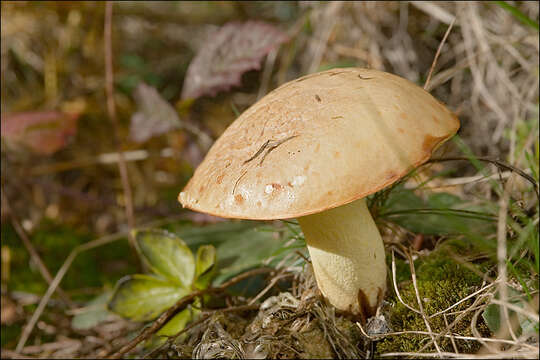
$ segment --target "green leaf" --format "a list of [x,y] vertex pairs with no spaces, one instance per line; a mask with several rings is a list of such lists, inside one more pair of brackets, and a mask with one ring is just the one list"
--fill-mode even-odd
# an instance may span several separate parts
[[[187,223],[171,225],[170,230],[178,234],[193,250],[204,244],[211,244],[215,246],[217,255],[217,267],[220,271],[212,283],[219,284],[245,270],[264,264],[271,266],[275,264],[289,253],[283,253],[278,256],[272,256],[275,252],[283,247],[294,234],[287,227],[279,228],[265,223],[253,221],[229,221],[205,226],[197,226]],[[272,262],[266,264],[266,260],[272,257]]]
[[174,283],[185,288],[190,288],[194,280],[195,266],[195,261],[191,251],[181,238],[175,235],[166,231],[158,229],[148,230],[137,231],[135,236],[137,244],[142,255],[154,273],[161,275]]
[[188,322],[196,315],[193,313],[193,309],[187,308],[177,314],[162,327],[157,333],[158,336],[173,336],[183,330]]
[[107,309],[107,303],[111,296],[111,291],[108,291],[96,297],[87,303],[82,312],[79,313],[73,317],[71,323],[73,328],[79,330],[84,330],[89,329],[93,327],[106,320],[113,314]]
[[180,299],[190,292],[172,283],[153,276],[137,274],[131,276],[127,276],[119,280],[116,287],[112,298],[108,306],[110,310],[121,316],[134,321],[146,321],[154,319]]
[[[495,334],[500,328],[500,324],[501,306],[497,304],[489,304],[482,314],[482,316],[488,327]],[[525,315],[513,311],[509,309],[508,314],[510,318],[517,317],[520,327],[518,335],[532,334],[538,331],[538,322],[533,321]],[[508,302],[523,309],[527,301],[525,295],[520,293],[512,288],[508,286]],[[494,296],[498,299],[499,297],[498,293]]]
[[499,306],[496,304],[489,304],[485,309],[482,314],[482,317],[484,320],[489,329],[494,333],[496,333],[500,327],[500,317]]
[[210,245],[204,245],[199,247],[197,252],[196,259],[195,282],[195,286],[200,289],[206,288],[210,283],[215,273],[216,266],[216,250],[214,246]]

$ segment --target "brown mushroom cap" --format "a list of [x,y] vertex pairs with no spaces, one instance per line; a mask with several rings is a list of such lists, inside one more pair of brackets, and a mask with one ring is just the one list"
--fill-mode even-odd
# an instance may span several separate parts
[[342,68],[308,75],[284,84],[267,95],[244,112],[221,136],[214,144],[178,198],[184,207],[222,217],[267,220],[299,217],[340,206],[373,193],[393,183],[414,168],[428,160],[436,147],[456,133],[459,128],[459,121],[455,115],[426,91],[409,81],[395,75],[379,71],[359,68]]

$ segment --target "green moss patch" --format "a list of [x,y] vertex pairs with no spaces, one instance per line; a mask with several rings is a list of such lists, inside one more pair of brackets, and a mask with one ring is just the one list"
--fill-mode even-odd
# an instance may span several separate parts
[[[415,265],[418,290],[423,303],[424,311],[428,317],[446,309],[480,288],[482,280],[477,274],[449,257],[447,251],[439,250],[422,259],[418,259]],[[444,333],[447,328],[447,324],[452,324],[457,318],[461,317],[451,330],[451,334],[458,334],[462,336],[473,336],[470,325],[474,311],[464,311],[473,304],[474,298],[461,303],[443,314],[428,319],[433,333]],[[376,348],[376,354],[391,352],[432,352],[437,351],[432,343],[423,349],[431,340],[430,335],[416,334],[405,334],[389,336],[378,342]],[[421,315],[410,310],[399,301],[394,292],[387,300],[392,304],[387,307],[387,317],[393,332],[408,331],[428,331]],[[413,307],[418,308],[417,296],[411,279],[400,283],[399,290],[403,301]],[[455,339],[455,345],[458,351],[464,353],[475,353],[479,348],[480,344],[476,341]],[[450,337],[440,337],[437,341],[442,351],[455,352]],[[489,331],[481,319],[478,319],[477,328],[483,336],[489,336]],[[405,263],[401,260],[395,261],[399,263]]]

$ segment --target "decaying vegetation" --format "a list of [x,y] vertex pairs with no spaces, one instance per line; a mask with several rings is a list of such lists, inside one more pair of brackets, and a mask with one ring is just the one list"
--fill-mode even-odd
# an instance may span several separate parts
[[[1,2],[2,202],[2,358],[148,357],[345,358],[373,357],[538,358],[539,182],[539,7],[537,2],[409,2],[96,2]],[[388,269],[387,292],[377,315],[364,324],[336,313],[320,297],[312,275],[303,237],[295,221],[234,222],[181,210],[176,197],[212,143],[239,114],[278,85],[302,75],[334,67],[369,67],[394,73],[423,86],[458,115],[462,124],[458,135],[436,153],[431,161],[398,183],[371,196],[367,201],[385,242]],[[161,274],[141,251],[135,230],[161,228],[184,241],[195,259],[192,291],[159,317],[139,322],[120,317],[110,303],[120,278],[135,274]],[[197,252],[205,245],[212,245],[216,255],[210,260]]]

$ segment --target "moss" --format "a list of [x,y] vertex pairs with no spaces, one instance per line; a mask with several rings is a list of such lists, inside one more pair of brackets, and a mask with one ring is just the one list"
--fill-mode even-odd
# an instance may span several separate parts
[[[127,272],[134,272],[132,255],[126,241],[117,241],[77,255],[60,286],[65,290],[76,290],[85,287],[100,287],[104,285],[113,286],[117,280]],[[54,276],[74,248],[93,239],[92,234],[80,231],[69,226],[56,223],[50,220],[43,220],[31,235],[31,241],[50,273]],[[2,224],[1,237],[2,245],[9,247],[11,256],[10,267],[10,276],[7,283],[7,289],[38,294],[44,293],[48,286],[37,269],[33,264],[29,266],[30,256],[10,224]]]
[[[481,284],[482,279],[472,271],[450,259],[447,252],[442,249],[431,254],[426,258],[417,260],[416,271],[418,290],[423,303],[425,313],[429,316],[447,308],[478,289]],[[388,311],[387,318],[393,331],[427,331],[425,323],[422,317],[408,309],[399,301],[394,293],[390,299],[392,305]],[[425,335],[408,334],[404,335],[390,336],[377,343],[376,350],[377,355],[388,352],[417,352],[430,341],[430,337]],[[409,280],[400,284],[400,294],[404,301],[414,307],[418,308],[416,296],[412,280]],[[464,336],[473,336],[469,326],[474,312],[469,312],[452,328],[452,333]],[[480,343],[473,341],[456,339],[455,343],[459,352],[468,353],[474,353],[479,349]],[[470,299],[458,305],[445,315],[449,325],[460,315],[459,311],[464,310],[471,305],[474,299]],[[434,333],[442,333],[447,327],[443,314],[429,319],[430,325]],[[438,339],[438,343],[442,351],[454,351],[451,339],[446,337]],[[480,333],[487,336],[490,332],[480,318],[477,324]],[[437,351],[432,343],[423,352]]]

